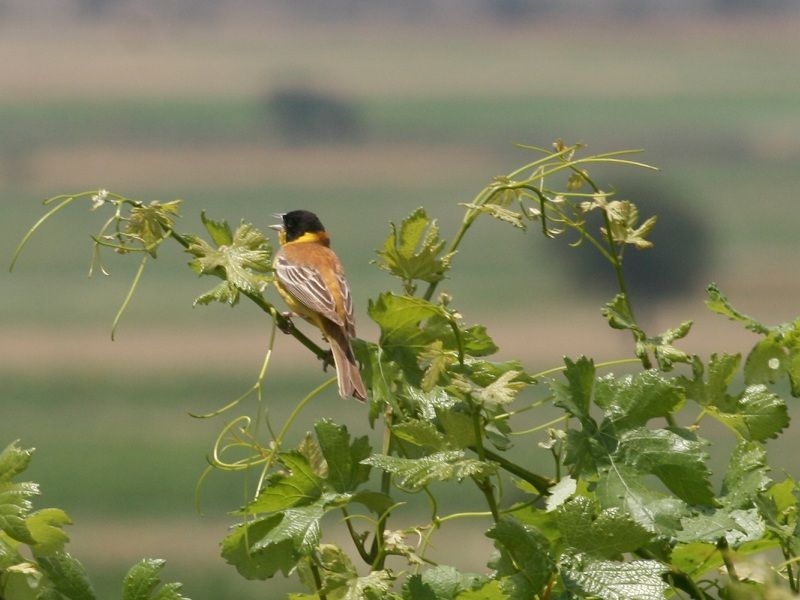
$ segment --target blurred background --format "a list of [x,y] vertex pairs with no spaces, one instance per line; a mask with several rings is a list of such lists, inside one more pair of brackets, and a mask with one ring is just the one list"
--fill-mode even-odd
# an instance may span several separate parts
[[[594,0],[372,0],[168,0],[0,0],[0,256],[7,264],[19,239],[43,212],[42,198],[103,187],[141,201],[184,199],[180,232],[200,232],[199,211],[235,224],[244,218],[266,232],[272,213],[300,207],[317,212],[331,233],[354,290],[360,336],[376,339],[366,315],[367,300],[396,284],[370,263],[393,221],[398,222],[421,204],[439,221],[445,239],[454,234],[466,203],[490,180],[531,160],[516,142],[547,147],[556,139],[587,142],[590,153],[642,147],[641,159],[660,168],[660,173],[605,168],[596,179],[659,216],[653,251],[629,254],[632,288],[645,323],[652,333],[694,318],[696,327],[682,346],[692,352],[746,351],[756,338],[704,309],[704,285],[714,280],[742,311],[771,324],[793,319],[800,311],[797,269],[797,190],[800,185],[800,10],[793,0]],[[168,559],[165,577],[186,582],[185,594],[197,599],[280,597],[284,583],[246,583],[218,558],[217,544],[232,521],[225,515],[243,502],[241,479],[214,473],[201,493],[202,517],[194,508],[194,488],[223,419],[199,422],[186,413],[210,411],[238,396],[254,382],[271,332],[267,320],[253,306],[192,308],[192,299],[214,285],[186,269],[187,256],[166,244],[149,267],[112,344],[109,329],[135,270],[135,258],[106,256],[111,276],[87,278],[91,238],[105,218],[84,204],[72,206],[38,231],[12,273],[0,273],[0,446],[17,438],[38,449],[29,476],[43,484],[42,506],[61,506],[75,519],[70,550],[87,564],[101,597],[117,597],[121,572],[144,555]],[[485,323],[501,348],[498,358],[520,358],[530,372],[559,365],[562,355],[591,354],[598,360],[631,356],[629,338],[606,327],[598,308],[612,295],[610,271],[583,249],[487,221],[479,221],[462,246],[446,288],[468,323]],[[293,403],[328,376],[289,338],[280,338],[265,395],[273,422],[280,424]],[[305,415],[299,431],[324,414],[363,429],[362,407],[340,401],[332,388]]]

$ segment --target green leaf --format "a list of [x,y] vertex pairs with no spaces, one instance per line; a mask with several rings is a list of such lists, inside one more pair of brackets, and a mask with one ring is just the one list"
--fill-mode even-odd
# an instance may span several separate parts
[[627,552],[632,552],[644,546],[655,537],[653,533],[634,521],[620,508],[601,510],[589,499],[581,495],[569,500],[554,512],[555,521],[564,542],[573,553],[584,553],[592,557],[615,559]]
[[465,354],[475,357],[483,357],[493,355],[499,350],[493,339],[488,334],[485,327],[481,325],[475,325],[465,329],[462,333]]
[[683,501],[648,486],[644,478],[631,468],[623,465],[615,465],[601,471],[596,490],[598,499],[603,508],[620,508],[639,524],[649,531],[671,536],[680,528],[680,519],[689,509]]
[[167,562],[160,559],[144,559],[130,569],[124,579],[122,600],[189,600],[180,594],[181,584],[173,583],[164,585],[158,592],[154,593],[160,582],[159,573]]
[[496,576],[501,578],[501,590],[512,600],[527,600],[540,596],[543,589],[548,583],[555,572],[555,566],[551,557],[549,543],[541,533],[513,518],[503,517],[485,534],[494,541],[500,555],[489,566],[496,570]]
[[743,323],[747,329],[767,336],[770,332],[769,328],[734,309],[726,297],[722,294],[717,285],[712,283],[707,288],[708,299],[706,301],[706,305],[714,312],[735,321]]
[[320,448],[328,466],[328,482],[336,492],[343,493],[355,490],[360,485],[369,479],[369,467],[362,461],[370,454],[371,450],[367,436],[363,436],[355,439],[350,444],[350,437],[346,426],[339,426],[327,419],[323,419],[315,424],[315,430]]
[[704,366],[698,357],[694,357],[692,364],[693,377],[691,380],[683,376],[679,377],[677,381],[686,391],[687,397],[693,400],[702,406],[730,406],[736,402],[727,392],[729,386],[735,375],[741,360],[741,356],[724,354],[720,355],[712,354],[709,361],[707,382],[704,378]]
[[742,440],[737,446],[732,453],[722,486],[723,502],[731,508],[749,508],[758,494],[765,490],[771,481],[767,474],[768,469],[766,451],[762,445],[756,442]]
[[255,544],[265,538],[280,522],[283,518],[283,513],[277,513],[264,518],[238,525],[234,529],[222,542],[222,556],[226,562],[234,566],[240,574],[247,579],[257,579],[262,580],[270,578],[280,571],[285,575],[296,565],[299,557],[295,554],[293,540],[289,538],[283,538],[279,542],[254,548]]
[[320,503],[312,505],[288,509],[281,513],[283,518],[259,540],[250,540],[252,551],[267,550],[277,547],[286,540],[290,540],[296,553],[303,556],[308,556],[316,547],[321,537],[320,520],[326,511]]
[[702,575],[711,569],[719,567],[723,562],[720,554],[715,544],[711,544],[703,542],[690,542],[683,544],[678,544],[673,551],[671,555],[671,561],[674,566],[694,579]]
[[705,462],[709,456],[703,449],[709,444],[685,430],[675,430],[638,428],[622,433],[614,458],[637,471],[654,475],[660,479],[670,490],[687,503],[711,505],[714,501],[714,495],[709,482],[710,474]]
[[380,516],[387,512],[395,503],[391,497],[385,494],[379,492],[364,490],[360,490],[351,497],[350,502],[361,504],[373,513]]
[[416,280],[434,283],[442,280],[450,266],[452,254],[442,254],[446,242],[439,239],[439,231],[435,220],[430,220],[423,208],[418,208],[407,218],[403,220],[399,228],[394,223],[390,224],[390,234],[386,240],[382,249],[377,252],[379,258],[375,261],[378,267],[401,279],[405,284],[410,285]]
[[651,560],[639,560],[628,562],[622,562],[602,560],[595,560],[583,555],[578,555],[573,557],[562,557],[561,573],[567,589],[586,597],[594,597],[603,600],[664,600],[669,586],[661,576],[669,570],[659,562]]
[[610,454],[615,448],[617,441],[615,437],[602,431],[598,432],[594,424],[588,421],[581,430],[568,429],[566,437],[564,462],[567,466],[574,466],[574,474],[590,476],[595,475],[599,466],[608,464]]
[[423,299],[409,296],[400,296],[386,291],[374,301],[370,301],[368,308],[369,316],[380,326],[381,332],[380,346],[387,347],[398,345],[403,346],[408,346],[420,351],[435,340],[419,326],[422,322],[432,317],[448,318],[444,309]]
[[467,591],[461,593],[457,596],[457,600],[507,600],[508,596],[501,590],[501,582],[494,580],[490,580],[481,587],[475,590]]
[[774,383],[787,374],[791,366],[790,358],[783,346],[781,336],[776,333],[772,333],[754,345],[745,362],[744,371],[746,384],[759,384]]
[[678,540],[684,542],[698,542],[717,543],[721,538],[725,538],[728,544],[735,548],[740,546],[746,542],[758,540],[765,534],[765,525],[763,520],[756,509],[731,509],[724,507],[716,510],[709,509],[690,516],[685,516],[681,521],[682,529],[675,535]]
[[436,417],[444,432],[444,436],[447,442],[447,448],[454,449],[463,449],[473,446],[478,443],[473,420],[468,411],[469,410],[463,403],[459,403],[447,409],[439,406],[436,410]]
[[493,464],[474,459],[467,458],[462,450],[440,452],[415,459],[410,459],[379,454],[373,455],[363,461],[364,464],[373,466],[395,475],[397,485],[408,490],[417,490],[434,481],[443,481],[454,479],[460,481],[467,477],[477,477],[482,478],[492,475],[496,472],[496,468]]
[[58,552],[47,555],[37,555],[38,565],[51,581],[56,590],[64,597],[70,600],[95,600],[96,597],[84,568],[80,562],[66,552]]
[[526,229],[526,225],[524,221],[524,216],[520,211],[512,210],[501,204],[489,202],[483,204],[463,203],[459,205],[477,212],[487,214],[498,220],[508,223],[519,229]]
[[210,235],[213,241],[217,246],[230,245],[233,243],[233,234],[229,225],[225,220],[216,221],[206,216],[206,211],[201,211],[201,221]]
[[4,532],[13,539],[29,544],[35,544],[36,540],[32,536],[26,525],[26,517],[32,507],[29,498],[39,493],[38,485],[29,482],[17,483],[8,482],[0,482],[0,532]]
[[568,412],[582,421],[590,418],[589,412],[594,385],[595,371],[594,362],[590,359],[583,356],[574,362],[568,358],[564,358],[565,366],[564,375],[567,380],[567,385],[560,382],[551,382],[550,386],[555,396],[555,404]]
[[278,456],[280,461],[288,471],[288,475],[278,474],[268,479],[256,499],[245,507],[243,514],[253,514],[280,511],[291,507],[311,504],[321,497],[323,490],[323,480],[315,474],[306,458],[297,452],[282,453]]
[[747,440],[764,441],[770,438],[775,438],[789,423],[789,417],[787,407],[783,399],[771,392],[764,385],[753,385],[747,387],[740,396],[736,398],[734,406],[712,406],[706,408],[707,412]]
[[403,600],[438,600],[437,595],[430,585],[424,582],[421,575],[414,574],[407,578],[402,587],[402,596]]
[[11,481],[16,475],[20,474],[26,470],[31,460],[34,449],[22,449],[18,446],[18,442],[16,440],[4,448],[0,455],[0,483]]
[[617,379],[611,375],[598,379],[595,386],[595,403],[603,409],[607,418],[618,431],[640,427],[653,418],[666,416],[678,410],[685,400],[683,389],[664,378],[654,369],[634,375],[630,375]]
[[210,290],[199,296],[193,301],[193,305],[207,305],[213,302],[217,302],[234,306],[239,302],[239,290],[230,282],[226,280],[220,283]]
[[[337,598],[341,597],[338,592],[347,588],[358,577],[358,573],[352,564],[349,557],[337,546],[333,544],[320,544],[316,554],[315,561],[317,572],[322,584],[319,591],[327,595],[333,594]],[[298,566],[298,571],[301,580],[311,589],[318,589],[318,584],[315,575],[309,567],[307,561],[301,561]],[[314,595],[309,598],[316,599],[320,596]]]
[[438,430],[435,424],[429,421],[414,420],[410,420],[397,424],[392,427],[392,432],[397,438],[429,450],[442,450],[448,447],[448,442],[444,435]]
[[421,600],[426,597],[435,600],[454,600],[462,592],[481,587],[486,583],[487,578],[481,575],[461,573],[451,566],[441,565],[424,571],[420,574],[409,577],[403,587],[403,600]]
[[71,519],[63,510],[55,508],[46,508],[31,514],[26,520],[26,527],[35,541],[36,553],[45,554],[63,550],[64,545],[69,541],[69,536],[61,529],[65,525],[72,524]]
[[[208,274],[221,275],[234,287],[244,292],[255,293],[262,291],[272,279],[262,274],[272,271],[270,262],[271,248],[267,239],[254,227],[248,223],[242,223],[233,234],[231,243],[214,247],[200,238],[192,237],[187,251],[196,257],[189,265],[199,274],[204,275]],[[229,303],[231,303],[221,290],[215,294]],[[215,293],[214,289],[205,296]]]

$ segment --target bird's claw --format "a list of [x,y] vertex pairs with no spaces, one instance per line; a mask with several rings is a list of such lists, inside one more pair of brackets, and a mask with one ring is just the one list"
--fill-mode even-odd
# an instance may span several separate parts
[[321,358],[323,365],[323,372],[327,372],[327,367],[335,365],[332,351],[328,349]]
[[280,315],[284,318],[278,322],[278,328],[285,334],[290,334],[294,331],[295,327],[292,318],[294,314],[290,312],[285,312]]

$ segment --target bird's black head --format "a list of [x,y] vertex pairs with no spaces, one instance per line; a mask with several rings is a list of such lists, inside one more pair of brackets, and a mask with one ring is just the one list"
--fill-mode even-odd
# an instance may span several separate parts
[[307,233],[321,233],[325,232],[324,227],[317,216],[312,212],[304,210],[295,210],[285,213],[282,218],[284,227],[285,241],[290,242],[297,239]]

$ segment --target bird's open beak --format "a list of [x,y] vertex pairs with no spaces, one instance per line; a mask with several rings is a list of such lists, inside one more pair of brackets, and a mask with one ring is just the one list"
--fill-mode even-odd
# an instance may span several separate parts
[[269,228],[277,231],[281,231],[284,229],[283,218],[286,213],[273,213],[272,216],[280,221],[280,223],[270,225]]

